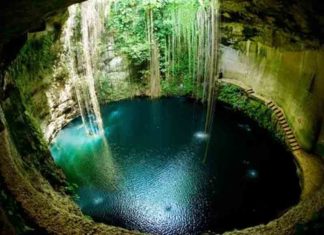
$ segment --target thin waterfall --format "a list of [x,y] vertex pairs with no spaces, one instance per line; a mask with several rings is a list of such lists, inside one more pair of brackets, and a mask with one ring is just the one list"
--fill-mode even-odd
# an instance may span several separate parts
[[[208,26],[210,27],[208,31],[208,46],[209,50],[208,67],[209,68],[206,72],[206,76],[208,83],[207,111],[205,123],[205,133],[211,134],[213,123],[215,111],[216,99],[216,94],[218,85],[217,84],[218,69],[219,41],[220,37],[219,22],[220,17],[219,16],[219,4],[218,0],[211,0],[209,8],[209,22]],[[203,162],[206,163],[208,155],[208,151],[210,143],[210,139],[209,137],[206,145],[205,154]]]
[[[169,68],[168,70],[168,74],[172,75],[172,78],[176,78],[179,74],[180,71],[176,70],[176,65],[182,64],[182,59],[186,57],[188,62],[187,69],[187,73],[191,78],[195,77],[194,72],[196,68],[196,63],[194,60],[196,52],[196,24],[195,26],[196,18],[195,5],[194,1],[175,1],[170,4],[170,8],[169,15],[170,20],[172,29],[171,35],[167,39],[167,45],[169,54],[166,61]],[[185,71],[181,71],[182,73]]]
[[83,53],[85,64],[85,74],[84,79],[89,92],[88,98],[90,99],[88,103],[87,110],[89,126],[90,127],[89,134],[99,134],[103,133],[103,127],[100,109],[95,89],[94,80],[94,76],[93,65],[96,52],[96,47],[98,42],[98,38],[101,31],[101,21],[100,17],[95,10],[96,5],[96,1],[88,1],[88,2],[81,4],[81,25],[82,39]]
[[[171,75],[174,79],[179,75],[175,68],[183,63],[180,58],[188,57],[187,71],[180,71],[180,74],[186,72],[191,77],[192,85],[192,94],[198,99],[207,104],[207,108],[204,132],[206,136],[210,135],[212,129],[215,109],[217,86],[219,43],[219,0],[193,0],[191,1],[178,1],[172,3],[172,9],[169,17],[172,23],[172,33],[167,42],[172,45],[167,45],[167,63],[171,69],[167,70],[167,80]],[[206,161],[209,142],[209,137],[206,147],[204,161]]]
[[147,21],[147,34],[148,42],[150,46],[150,67],[149,72],[150,96],[153,98],[159,97],[161,92],[160,81],[160,63],[159,59],[160,55],[159,50],[159,46],[154,34],[154,18],[152,6],[149,4],[146,15]]
[[[105,10],[109,5],[107,0],[93,0],[69,7],[69,17],[65,33],[65,46],[67,51],[69,72],[75,87],[76,94],[83,123],[86,130],[89,135],[102,135],[104,132],[99,103],[96,95],[94,78],[95,74],[94,72],[96,63],[99,41],[100,37],[104,30]],[[81,35],[81,38],[76,38],[77,33]],[[81,64],[82,69],[79,68]]]
[[205,93],[206,89],[205,84],[205,61],[207,57],[208,51],[206,53],[206,31],[207,13],[205,7],[203,3],[200,3],[200,5],[197,14],[197,28],[198,30],[197,35],[198,39],[197,52],[197,65],[196,92],[196,98],[200,98],[200,92],[202,89],[202,98],[201,96],[202,101],[205,101]]
[[77,14],[77,7],[75,6],[71,6],[70,8],[69,6],[69,11],[70,17],[68,18],[65,30],[64,42],[65,50],[67,54],[67,66],[69,70],[69,75],[73,83],[75,90],[79,109],[83,124],[87,129],[86,120],[85,106],[86,107],[85,101],[82,97],[82,87],[81,78],[79,81],[76,69],[76,64],[75,57],[73,54],[72,43],[73,31],[75,27],[76,23],[75,19]]
[[217,86],[218,64],[218,55],[219,33],[219,8],[218,1],[212,0],[210,3],[209,13],[209,17],[208,44],[208,49],[209,47],[208,54],[208,63],[207,61],[208,69],[206,72],[206,76],[205,80],[208,81],[207,113],[206,117],[205,132],[209,133],[211,131],[213,118],[215,109],[216,93]]
[[100,159],[100,164],[94,166],[94,172],[100,172],[105,177],[99,181],[109,190],[117,188],[117,184],[120,176],[117,172],[104,131],[100,108],[95,89],[95,73],[99,55],[99,47],[102,35],[104,31],[104,22],[107,17],[109,12],[110,5],[108,0],[92,0],[69,7],[69,17],[64,32],[65,57],[69,71],[69,75],[73,82],[83,124],[88,137],[84,142],[80,149],[84,148],[87,152],[87,158]]
[[167,80],[171,75],[174,79],[177,75],[175,69],[176,65],[182,64],[181,58],[188,57],[187,72],[191,78],[193,86],[193,95],[204,103],[207,103],[207,110],[205,130],[208,134],[211,128],[214,111],[216,91],[217,87],[218,54],[219,32],[219,4],[218,0],[210,0],[206,1],[200,0],[193,0],[191,1],[182,1],[172,2],[172,9],[169,17],[172,23],[172,31],[171,36],[167,39],[167,43],[172,45],[167,45],[167,63],[170,68],[167,72]]

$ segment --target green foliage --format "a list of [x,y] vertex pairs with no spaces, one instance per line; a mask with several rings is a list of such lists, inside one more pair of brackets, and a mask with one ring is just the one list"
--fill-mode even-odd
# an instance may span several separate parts
[[255,28],[248,26],[244,26],[242,33],[244,35],[245,39],[246,40],[247,40],[256,36],[257,36],[258,32],[259,31]]
[[106,103],[112,101],[120,100],[137,96],[139,94],[141,94],[146,93],[142,90],[145,89],[145,85],[140,82],[130,81],[115,81],[110,78],[102,74],[96,78],[96,89],[98,97],[100,103]]
[[51,84],[51,76],[53,72],[53,66],[57,56],[57,49],[54,44],[55,34],[46,34],[36,38],[29,39],[25,45],[21,50],[18,56],[8,70],[10,76],[15,82],[21,93],[23,101],[28,111],[33,114],[36,118],[40,118],[48,112],[47,107],[47,100],[45,95],[41,95],[35,96],[38,92],[43,91]]
[[118,1],[114,4],[110,15],[106,25],[109,31],[113,33],[116,39],[115,43],[120,52],[127,55],[135,65],[139,65],[147,62],[149,55],[149,46],[147,42],[146,35],[145,14],[145,10],[144,6],[143,1],[135,0],[126,0],[124,1]]
[[[192,82],[196,77],[190,70],[189,60],[192,66],[195,60],[194,55],[189,53],[188,40],[180,35],[186,30],[190,30],[196,15],[199,4],[197,0],[149,0],[145,1],[139,0],[124,0],[122,1],[116,1],[113,5],[108,19],[106,25],[108,31],[114,35],[116,46],[120,53],[127,55],[133,65],[142,69],[139,73],[143,82],[148,74],[148,68],[150,57],[150,48],[147,37],[147,12],[149,8],[153,11],[154,31],[154,35],[158,43],[160,55],[160,70],[162,77],[161,83],[162,89],[162,93],[170,95],[178,95],[191,93],[193,89]],[[175,37],[175,32],[178,32],[177,50],[173,52],[177,54],[176,59],[171,57],[171,44],[176,42],[170,38]]]
[[67,186],[65,188],[65,192],[67,193],[75,200],[79,199],[79,197],[77,193],[78,188],[79,186],[77,184],[73,183],[67,182]]
[[184,96],[191,94],[193,90],[193,84],[191,79],[189,76],[185,76],[184,79],[173,79],[163,80],[161,81],[162,91],[162,95],[167,96],[179,95]]
[[8,75],[12,82],[16,85],[10,93],[10,104],[4,105],[4,112],[14,140],[18,150],[23,156],[32,155],[36,158],[43,159],[44,153],[48,153],[48,147],[40,127],[40,123],[48,112],[49,107],[47,102],[47,98],[44,92],[50,85],[53,72],[53,67],[58,53],[58,49],[55,43],[55,32],[46,34],[37,34],[32,36],[23,47],[16,58],[8,69]]
[[39,142],[35,147],[39,152],[44,152],[48,150],[48,145],[43,136],[43,134],[40,128],[39,122],[29,111],[25,111],[25,115],[27,124],[28,126],[32,131],[36,138]]
[[218,94],[217,99],[232,106],[234,109],[242,112],[254,120],[256,120],[262,128],[269,130],[273,134],[275,138],[282,142],[285,140],[283,130],[277,125],[277,121],[275,116],[269,108],[264,104],[261,101],[252,99],[247,96],[242,89],[234,85],[227,84],[225,85],[221,85]]
[[42,79],[41,75],[45,73],[52,66],[55,59],[56,59],[56,55],[53,51],[52,47],[54,40],[54,35],[48,34],[37,38],[28,40],[24,47],[21,50],[19,54],[14,63],[9,70],[12,76],[19,79],[25,74],[28,78],[24,78],[31,82],[35,82]]
[[74,43],[75,44],[82,41],[82,37],[81,20],[81,13],[80,8],[77,8],[76,11],[77,11],[76,14],[74,21],[75,19],[75,27],[73,31],[72,40]]

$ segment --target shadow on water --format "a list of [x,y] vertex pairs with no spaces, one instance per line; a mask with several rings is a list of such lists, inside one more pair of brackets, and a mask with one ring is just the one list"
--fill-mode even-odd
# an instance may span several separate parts
[[[272,139],[269,133],[259,128],[256,123],[224,106],[218,105],[215,116],[213,128],[210,136],[204,133],[205,107],[186,98],[164,98],[159,100],[141,99],[127,100],[110,104],[102,108],[103,121],[112,156],[103,154],[101,140],[85,135],[80,119],[76,119],[59,133],[51,150],[56,163],[63,168],[70,182],[79,185],[77,202],[85,214],[92,216],[95,220],[128,228],[156,234],[198,234],[204,231],[222,232],[226,230],[237,229],[266,222],[278,216],[285,210],[298,202],[300,193],[299,183],[292,155],[283,146]],[[205,165],[203,161],[207,140],[210,141]]]

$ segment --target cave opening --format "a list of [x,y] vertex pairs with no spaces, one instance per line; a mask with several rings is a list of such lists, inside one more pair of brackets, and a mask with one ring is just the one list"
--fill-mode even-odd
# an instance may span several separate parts
[[73,234],[136,234],[140,233],[163,234],[207,234],[224,233],[273,234],[299,234],[316,233],[323,229],[324,166],[323,162],[324,66],[321,4],[316,1],[276,0],[247,1],[219,0],[86,0],[42,1],[0,2],[0,18],[3,23],[0,29],[0,154],[1,189],[0,200],[0,222],[5,234]]

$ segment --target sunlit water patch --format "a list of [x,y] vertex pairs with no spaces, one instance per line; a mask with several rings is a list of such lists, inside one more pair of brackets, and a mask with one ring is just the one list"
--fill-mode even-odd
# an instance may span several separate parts
[[205,132],[201,131],[199,131],[195,133],[194,136],[196,139],[201,140],[207,140],[209,138],[209,134]]
[[[276,217],[299,200],[300,189],[292,156],[265,131],[261,129],[253,122],[240,114],[219,105],[215,115],[214,126],[211,134],[204,133],[205,110],[201,105],[184,98],[166,98],[158,100],[140,99],[128,100],[110,104],[102,108],[104,126],[112,156],[105,156],[102,143],[102,138],[86,135],[80,119],[76,119],[59,133],[51,148],[55,162],[62,167],[70,182],[78,185],[76,200],[83,212],[98,221],[155,234],[198,234],[205,231],[221,232],[236,228],[241,228],[266,222]],[[208,140],[207,161],[203,161]]]

